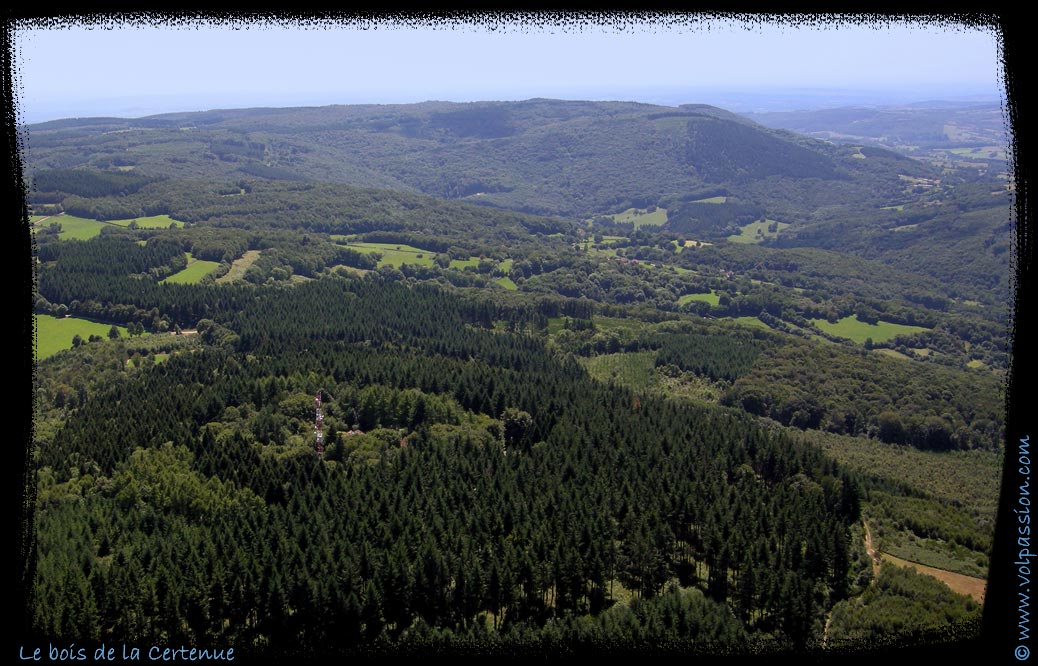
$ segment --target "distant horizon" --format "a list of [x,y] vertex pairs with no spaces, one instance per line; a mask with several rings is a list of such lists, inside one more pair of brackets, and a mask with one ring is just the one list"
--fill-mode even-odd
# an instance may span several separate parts
[[852,105],[880,106],[934,100],[982,99],[997,103],[1004,95],[997,36],[992,29],[897,20],[865,25],[848,20],[825,25],[802,26],[760,15],[753,20],[723,20],[676,13],[666,21],[647,14],[625,15],[621,24],[611,25],[564,14],[549,21],[526,25],[488,14],[487,24],[461,20],[452,24],[407,23],[377,17],[366,24],[348,23],[304,24],[186,22],[180,25],[113,23],[104,27],[67,23],[60,27],[21,26],[15,30],[15,94],[19,122],[27,124],[74,117],[114,116],[132,118],[169,113],[238,108],[417,103],[423,101],[516,101],[535,98],[599,101],[630,101],[671,106],[686,103],[707,103],[736,112],[815,109]]
[[77,105],[84,113],[71,114],[59,108],[41,107],[24,111],[19,107],[19,124],[30,125],[63,120],[97,118],[114,118],[133,120],[162,115],[202,113],[222,110],[316,108],[335,106],[398,106],[429,103],[516,103],[539,99],[580,102],[614,102],[676,107],[685,105],[706,104],[739,114],[793,111],[810,111],[854,107],[873,108],[927,105],[931,104],[992,105],[1000,104],[1002,100],[992,95],[978,92],[963,92],[958,94],[920,93],[842,89],[824,89],[802,90],[775,89],[768,91],[715,90],[703,92],[699,97],[686,98],[680,91],[654,91],[634,98],[606,93],[568,96],[533,95],[511,99],[477,98],[466,97],[416,99],[412,101],[358,100],[341,100],[310,98],[278,101],[244,97],[224,104],[209,103],[203,100],[173,102],[160,96],[129,97],[81,103]]

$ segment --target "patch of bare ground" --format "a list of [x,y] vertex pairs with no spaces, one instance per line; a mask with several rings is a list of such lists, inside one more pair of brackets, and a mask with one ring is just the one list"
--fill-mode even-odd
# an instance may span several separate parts
[[986,587],[986,580],[957,573],[898,558],[883,552],[882,558],[896,565],[913,568],[920,573],[928,575],[942,581],[955,592],[970,596],[979,603],[983,603]]

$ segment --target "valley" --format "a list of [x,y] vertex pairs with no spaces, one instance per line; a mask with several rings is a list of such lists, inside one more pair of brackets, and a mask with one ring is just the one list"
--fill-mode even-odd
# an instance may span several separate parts
[[927,571],[959,584],[987,576],[1004,448],[1004,382],[1009,366],[1011,199],[994,136],[970,108],[959,110],[949,140],[982,142],[984,157],[956,144],[914,159],[898,144],[847,133],[835,116],[784,117],[827,141],[768,127],[713,106],[536,100],[222,110],[131,119],[83,118],[32,124],[25,168],[35,247],[37,347],[35,439],[39,549],[35,626],[46,634],[88,641],[178,640],[232,645],[243,654],[311,654],[343,657],[482,642],[494,653],[555,641],[673,645],[674,654],[707,654],[709,645],[799,650],[977,618],[980,599],[955,593]]

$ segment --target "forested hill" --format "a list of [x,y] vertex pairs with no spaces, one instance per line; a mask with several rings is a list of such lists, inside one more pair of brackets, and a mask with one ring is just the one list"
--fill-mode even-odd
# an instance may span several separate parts
[[706,104],[669,107],[627,102],[584,102],[537,99],[520,102],[499,102],[334,106],[314,108],[224,110],[160,115],[137,119],[96,118],[63,120],[28,126],[31,170],[89,167],[130,171],[135,175],[232,180],[243,178],[327,181],[424,193],[443,198],[461,199],[533,213],[583,217],[656,204],[664,197],[685,197],[721,190],[768,205],[786,185],[807,180],[820,186],[787,190],[797,194],[796,207],[811,208],[837,204],[877,205],[900,196],[904,177],[935,177],[930,167],[877,150],[863,160],[856,148],[831,144],[764,127]]

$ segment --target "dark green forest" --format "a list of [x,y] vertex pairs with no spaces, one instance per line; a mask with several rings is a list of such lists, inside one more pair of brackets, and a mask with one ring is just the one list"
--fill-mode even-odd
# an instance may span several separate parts
[[[234,340],[186,353],[112,383],[78,405],[39,453],[41,549],[38,624],[50,635],[81,639],[183,640],[290,649],[317,638],[330,651],[365,641],[438,629],[468,637],[493,625],[503,641],[534,636],[560,621],[575,635],[620,631],[623,639],[656,640],[661,626],[701,626],[703,640],[745,638],[747,630],[775,631],[793,641],[807,641],[817,614],[847,593],[847,525],[858,516],[855,482],[816,449],[767,432],[738,414],[690,408],[594,384],[574,362],[564,363],[528,338],[483,329],[479,312],[436,290],[328,279],[261,297],[246,313],[212,312],[241,334]],[[312,394],[326,395],[329,450],[322,461],[311,453]],[[609,611],[619,588],[639,599],[635,609]],[[92,362],[124,364],[118,349],[107,349]],[[690,606],[680,590],[699,586],[706,594]],[[309,636],[316,626],[336,628],[325,635]],[[744,623],[727,619],[729,601]],[[255,552],[231,545],[253,543]]]

